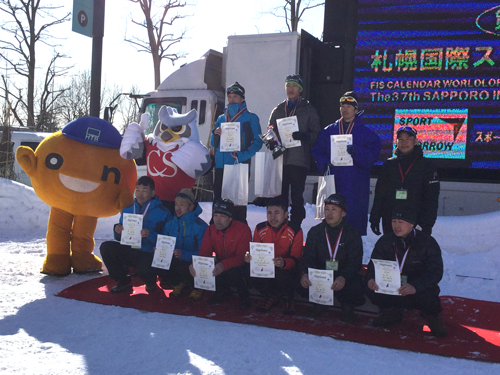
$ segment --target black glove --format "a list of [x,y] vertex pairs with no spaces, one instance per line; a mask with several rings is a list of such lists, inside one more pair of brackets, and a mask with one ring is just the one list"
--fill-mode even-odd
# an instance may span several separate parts
[[269,150],[272,151],[278,146],[278,142],[277,141],[273,141],[269,143]]
[[292,133],[292,138],[295,140],[305,141],[309,141],[310,139],[310,135],[307,133],[299,131],[297,131]]
[[347,145],[347,153],[349,153],[353,158],[356,154],[356,148],[355,150],[354,145]]
[[370,226],[371,224],[371,229],[374,234],[378,236],[381,235],[380,228],[380,224],[378,223],[371,223]]

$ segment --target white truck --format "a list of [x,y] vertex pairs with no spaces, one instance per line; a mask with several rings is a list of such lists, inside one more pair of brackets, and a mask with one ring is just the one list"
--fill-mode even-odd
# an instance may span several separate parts
[[[285,77],[290,74],[299,72],[300,35],[296,32],[288,33],[228,36],[228,44],[223,53],[210,50],[198,60],[182,66],[165,79],[156,90],[145,95],[141,107],[141,113],[150,113],[150,122],[148,132],[152,132],[158,120],[157,114],[162,104],[174,107],[182,114],[194,108],[198,111],[198,128],[202,144],[209,145],[212,124],[222,112],[225,106],[225,87],[237,81],[245,88],[245,97],[248,109],[259,117],[262,133],[267,131],[269,117],[274,107],[286,98],[285,87]],[[311,202],[313,185],[317,181],[317,177],[311,177],[305,192],[306,201]],[[254,200],[253,192],[254,170],[252,170],[249,188],[249,201]],[[145,167],[139,169],[140,173],[145,173]]]

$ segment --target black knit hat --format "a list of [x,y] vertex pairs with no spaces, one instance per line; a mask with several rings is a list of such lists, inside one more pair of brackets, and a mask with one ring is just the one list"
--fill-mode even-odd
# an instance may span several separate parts
[[141,185],[150,187],[153,190],[155,190],[155,183],[153,179],[151,177],[147,176],[143,176],[139,178],[136,185]]
[[299,86],[301,90],[303,90],[302,83],[302,79],[300,75],[298,74],[291,74],[286,77],[285,81],[286,85],[288,83],[293,83]]
[[223,214],[232,218],[233,216],[234,204],[230,199],[224,198],[219,198],[214,202],[213,209],[213,214],[217,213],[222,214]]
[[398,204],[394,207],[392,215],[392,219],[403,220],[407,222],[412,224],[416,224],[416,211],[414,208],[407,204]]
[[347,203],[345,197],[341,194],[332,194],[324,200],[324,202],[325,206],[329,204],[332,204],[337,206],[343,210],[345,212],[347,212]]
[[340,104],[347,104],[357,108],[359,107],[359,100],[356,93],[353,91],[347,91],[340,99]]
[[228,87],[226,91],[227,91],[227,95],[232,94],[236,94],[240,96],[244,99],[245,97],[245,89],[237,82],[235,82],[235,83]]

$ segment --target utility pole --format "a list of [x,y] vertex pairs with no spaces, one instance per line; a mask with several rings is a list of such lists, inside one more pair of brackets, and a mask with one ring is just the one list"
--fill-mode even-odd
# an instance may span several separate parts
[[102,51],[104,30],[105,0],[94,0],[93,21],[92,50],[91,82],[90,112],[90,116],[99,117],[100,113],[100,100],[101,86],[102,64]]

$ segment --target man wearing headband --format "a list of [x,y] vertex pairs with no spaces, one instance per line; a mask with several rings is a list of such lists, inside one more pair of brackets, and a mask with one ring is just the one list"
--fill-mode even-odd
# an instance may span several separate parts
[[[260,137],[261,130],[258,116],[248,111],[245,99],[245,90],[237,81],[227,88],[227,100],[228,104],[223,114],[219,116],[215,124],[211,137],[211,144],[215,149],[215,169],[214,184],[213,188],[214,192],[214,201],[221,198],[224,164],[232,165],[237,162],[250,164],[250,160],[261,147],[263,142]],[[228,122],[236,122],[240,124],[240,139],[241,151],[225,152],[220,152],[220,145],[221,125]],[[247,206],[236,206],[234,209],[234,219],[244,222],[246,224],[246,216]]]
[[[175,216],[166,222],[162,234],[176,238],[176,247],[174,251],[170,269],[168,270],[159,269],[158,274],[161,279],[160,286],[165,289],[169,284],[174,288],[169,297],[178,298],[187,285],[194,285],[192,276],[190,274],[189,267],[192,262],[192,256],[198,254],[205,232],[208,226],[199,216],[203,211],[190,189],[184,188],[175,196]],[[192,301],[197,301],[201,299],[202,295],[201,290],[193,289],[188,298]]]
[[380,308],[382,314],[372,322],[374,327],[388,327],[401,321],[403,317],[403,309],[416,309],[420,311],[422,317],[426,320],[432,335],[438,337],[443,337],[447,335],[447,329],[441,317],[442,308],[439,297],[440,289],[438,285],[443,275],[443,264],[441,250],[434,238],[427,234],[414,229],[416,218],[415,210],[405,202],[399,202],[392,213],[391,223],[393,231],[382,236],[376,243],[370,259],[396,261],[400,269],[401,277],[401,286],[398,291],[400,295],[392,295],[374,292],[379,290],[379,286],[375,281],[375,272],[373,262],[369,262],[366,276],[368,291],[368,296],[372,302]]
[[[297,289],[304,297],[308,297],[308,288],[312,285],[308,277],[308,268],[334,270],[334,281],[331,287],[335,297],[341,304],[342,311],[341,320],[350,323],[355,321],[354,307],[365,304],[363,280],[359,273],[362,267],[363,247],[362,240],[357,230],[346,222],[345,217],[349,208],[343,194],[332,194],[325,201],[325,219],[318,225],[311,228],[308,233],[301,265],[301,277],[300,281],[302,288]],[[314,304],[307,314],[313,317],[319,316],[328,312],[328,308],[324,305]]]
[[432,161],[424,157],[417,139],[417,131],[412,126],[400,126],[397,131],[396,148],[395,152],[396,156],[385,161],[380,171],[376,185],[374,200],[370,215],[371,229],[376,235],[380,235],[380,219],[382,219],[382,229],[384,234],[392,231],[391,220],[391,214],[397,202],[406,202],[414,207],[416,211],[416,223],[417,227],[428,234],[432,234],[432,229],[437,217],[440,184],[436,168]]
[[[357,114],[359,109],[359,101],[357,95],[352,91],[348,91],[340,99],[340,108],[341,118],[321,131],[311,153],[315,160],[318,170],[327,174],[333,174],[335,178],[335,187],[337,192],[345,196],[349,208],[349,212],[346,217],[346,221],[355,228],[363,237],[367,232],[370,185],[370,172],[372,167],[378,159],[381,147],[381,141],[377,134],[365,126]],[[352,145],[347,146],[347,151],[353,159],[353,166],[332,166],[331,161],[331,135],[352,134]]]
[[[118,224],[115,224],[113,233],[116,240],[103,242],[100,247],[101,256],[112,279],[119,283],[111,289],[111,293],[132,292],[132,275],[129,271],[130,266],[134,268],[134,275],[138,276],[146,283],[146,292],[151,293],[156,290],[156,270],[151,267],[158,234],[162,231],[165,222],[172,218],[170,211],[162,205],[161,201],[155,194],[155,184],[152,178],[148,176],[143,176],[138,179],[135,194],[134,204],[123,209]],[[141,233],[142,240],[140,248],[134,248],[120,243],[124,228],[123,221],[124,214],[134,214],[143,216],[143,223]]]
[[306,100],[300,96],[303,89],[301,76],[297,74],[291,74],[286,77],[285,82],[285,87],[287,99],[274,108],[269,119],[269,125],[273,127],[276,134],[281,138],[276,120],[296,116],[299,130],[292,134],[293,139],[302,142],[299,147],[288,148],[284,151],[283,158],[283,168],[282,197],[288,200],[289,194],[289,190],[291,190],[291,202],[290,221],[300,226],[305,216],[303,193],[305,188],[305,182],[310,166],[310,150],[315,141],[320,130],[319,117],[315,108]]
[[[215,266],[213,272],[216,283],[216,290],[207,301],[207,304],[219,304],[227,300],[231,295],[231,285],[237,288],[239,302],[238,303],[239,309],[244,310],[250,308],[250,298],[245,276],[244,257],[246,252],[249,251],[249,244],[251,240],[251,231],[248,225],[233,219],[234,215],[234,204],[230,199],[220,198],[214,202],[213,209],[213,223],[206,230],[199,252],[199,256],[211,257],[215,253]],[[192,265],[188,268],[191,274],[195,278],[196,273]]]

